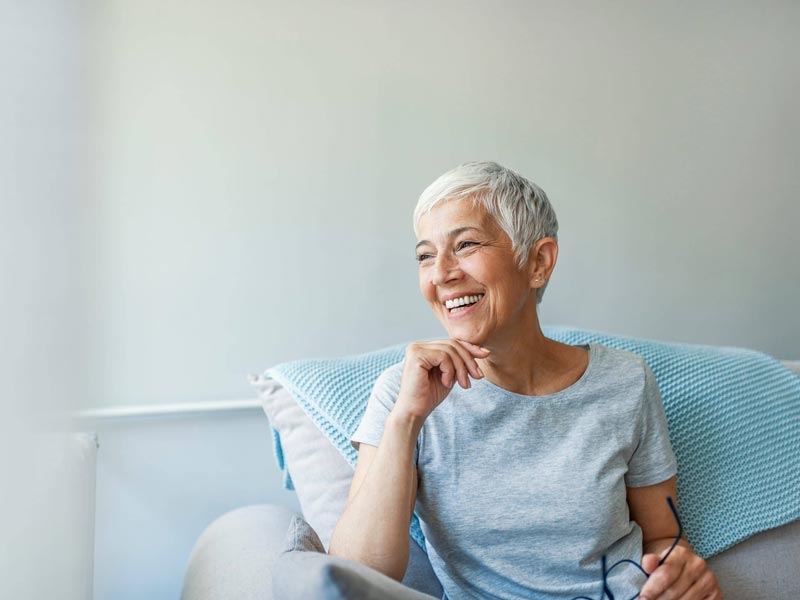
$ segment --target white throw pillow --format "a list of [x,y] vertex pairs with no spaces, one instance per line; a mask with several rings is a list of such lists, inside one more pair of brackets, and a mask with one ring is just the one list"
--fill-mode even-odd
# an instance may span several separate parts
[[264,410],[272,426],[279,432],[285,460],[305,519],[317,533],[327,551],[334,528],[345,507],[354,471],[339,452],[314,424],[287,390],[274,380],[261,377],[254,383],[259,392]]

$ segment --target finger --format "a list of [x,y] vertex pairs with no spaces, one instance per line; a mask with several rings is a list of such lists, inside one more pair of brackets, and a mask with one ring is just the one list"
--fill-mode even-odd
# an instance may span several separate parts
[[701,600],[706,594],[705,592],[697,596],[690,591],[695,584],[709,572],[705,560],[687,548],[682,547],[676,548],[677,554],[677,558],[683,559],[683,566],[679,580],[670,589],[670,593],[675,592],[675,598],[689,598],[693,600]]
[[454,380],[455,369],[448,355],[427,344],[423,346],[417,345],[414,349],[413,355],[420,366],[428,372],[428,376],[435,376],[435,369],[439,369],[441,383],[445,388],[450,388]]
[[435,356],[433,357],[434,365],[438,367],[441,372],[441,379],[442,385],[449,389],[452,387],[456,379],[456,370],[450,357],[446,354],[436,352]]
[[465,343],[458,340],[453,340],[451,343],[452,347],[458,352],[465,364],[470,374],[475,378],[483,378],[483,373],[474,357],[468,348],[464,345]]
[[645,571],[648,575],[655,571],[658,566],[659,556],[655,554],[646,554],[642,557],[641,566]]
[[450,358],[454,367],[460,385],[466,389],[471,387],[471,383],[469,379],[469,372],[463,357],[454,346],[455,345],[448,343],[436,342],[431,345],[432,348],[445,354]]
[[463,345],[473,354],[478,357],[484,358],[489,355],[491,351],[486,348],[470,342],[461,339],[455,338],[451,338]]
[[710,570],[706,570],[689,588],[683,595],[679,596],[680,600],[706,600],[722,598],[721,591],[715,576]]
[[640,600],[673,600],[681,597],[681,595],[693,582],[682,576],[684,562],[677,560],[668,560],[652,572],[643,586],[639,596]]

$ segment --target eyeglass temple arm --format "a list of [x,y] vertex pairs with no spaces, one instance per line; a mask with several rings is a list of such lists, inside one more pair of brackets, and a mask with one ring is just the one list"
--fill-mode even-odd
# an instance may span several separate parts
[[664,556],[659,562],[659,567],[666,560],[672,551],[679,542],[683,535],[683,527],[672,498],[671,496],[667,496],[667,501],[675,519],[679,527],[679,531],[673,543],[666,554]]

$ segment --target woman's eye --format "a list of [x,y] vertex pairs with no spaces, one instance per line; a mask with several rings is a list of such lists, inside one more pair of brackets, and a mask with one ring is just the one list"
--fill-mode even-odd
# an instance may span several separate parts
[[429,254],[419,254],[415,257],[418,262],[422,262],[427,259],[431,257],[431,255]]
[[469,246],[470,245],[478,245],[478,243],[473,241],[463,241],[458,244],[458,248],[459,250]]

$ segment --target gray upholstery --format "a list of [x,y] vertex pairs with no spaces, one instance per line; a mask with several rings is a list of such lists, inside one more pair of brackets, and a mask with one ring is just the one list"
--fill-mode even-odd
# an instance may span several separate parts
[[279,556],[275,564],[273,583],[274,600],[320,599],[329,600],[437,600],[442,596],[428,595],[408,587],[375,570],[353,561],[323,553],[298,551],[285,553]]
[[708,566],[717,577],[725,599],[730,600],[768,598],[773,600],[795,598],[800,598],[800,520],[783,526],[757,534],[722,553],[708,559]]
[[271,572],[274,561],[284,548],[285,535],[294,512],[284,506],[272,505],[254,505],[237,509],[224,514],[209,525],[195,544],[190,557],[181,596],[182,600],[269,600],[273,598],[271,583]]
[[[240,508],[222,515],[209,525],[196,542],[189,559],[183,586],[181,600],[272,600],[272,568],[277,558],[285,549],[286,535],[293,518],[298,514],[283,506],[268,504]],[[425,553],[415,542],[411,539],[409,564],[402,583],[408,588],[440,598],[442,593],[441,585],[435,576]]]

